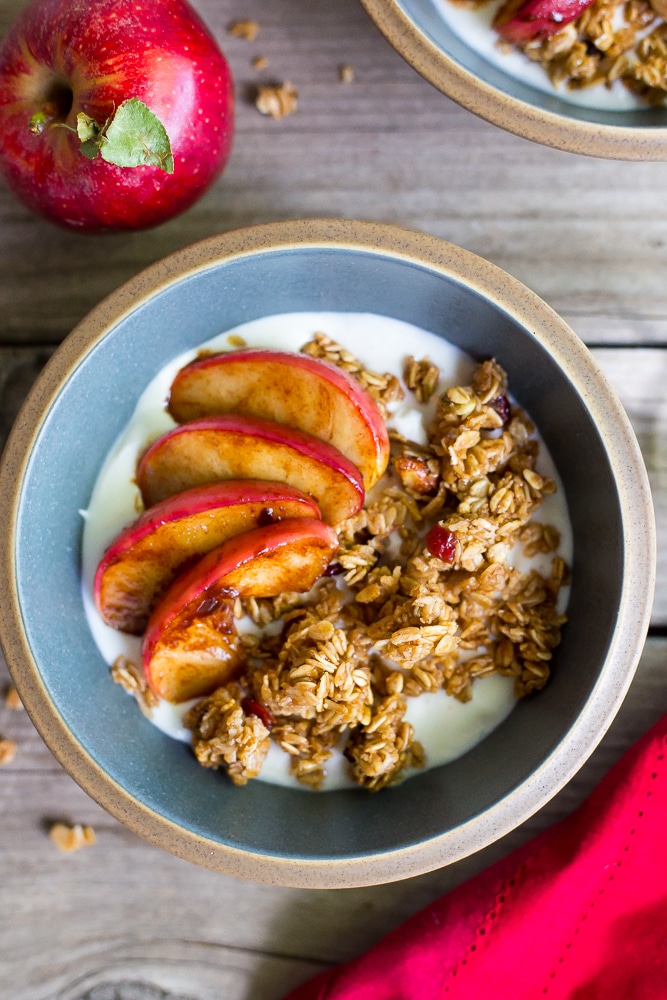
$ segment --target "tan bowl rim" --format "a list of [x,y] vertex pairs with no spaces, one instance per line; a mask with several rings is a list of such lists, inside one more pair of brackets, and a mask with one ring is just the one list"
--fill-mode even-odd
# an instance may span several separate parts
[[453,60],[427,37],[401,7],[398,0],[360,0],[368,15],[388,41],[405,60],[430,83],[457,103],[487,121],[507,131],[535,142],[570,152],[603,158],[625,160],[661,160],[667,158],[667,127],[635,127],[588,122],[571,118],[534,106],[498,90]]
[[[583,343],[558,315],[529,289],[496,266],[470,252],[436,238],[389,225],[339,219],[308,219],[253,226],[212,237],[176,252],[148,267],[108,296],[83,319],[59,347],[35,383],[12,430],[0,466],[0,493],[5,499],[0,514],[0,638],[16,687],[34,724],[53,754],[79,785],[108,812],[146,840],[182,858],[220,872],[262,882],[296,887],[327,888],[380,884],[425,873],[466,857],[502,837],[536,812],[569,781],[602,738],[624,698],[640,656],[648,626],[655,578],[655,530],[651,495],[643,460],[626,414],[598,365]],[[15,527],[22,481],[37,432],[66,379],[107,331],[163,287],[219,263],[253,255],[308,247],[367,252],[412,263],[452,278],[491,299],[535,335],[556,358],[572,380],[600,430],[613,469],[619,473],[619,498],[627,516],[625,582],[618,616],[624,627],[615,631],[605,669],[572,729],[530,778],[483,815],[426,842],[369,857],[305,861],[251,853],[205,839],[173,823],[136,800],[104,772],[72,735],[49,697],[23,632],[15,569]]]

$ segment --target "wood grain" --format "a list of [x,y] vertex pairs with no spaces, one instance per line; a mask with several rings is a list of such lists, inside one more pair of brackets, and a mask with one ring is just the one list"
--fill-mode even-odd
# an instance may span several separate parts
[[[270,5],[258,0],[197,0],[196,5],[226,50],[237,84],[237,137],[228,169],[202,201],[184,216],[150,232],[87,238],[36,223],[3,187],[0,191],[0,215],[5,222],[0,247],[0,343],[57,343],[94,304],[145,265],[190,242],[230,228],[274,219],[336,215],[392,222],[428,232],[482,254],[523,281],[567,318],[575,330],[594,316],[602,320],[605,341],[650,329],[664,344],[667,327],[667,244],[660,210],[667,177],[667,163],[627,163],[595,160],[541,147],[504,132],[459,108],[419,77],[381,37],[355,0],[309,0],[306,13],[301,0],[276,0]],[[280,122],[258,114],[252,101],[259,80],[291,80],[299,89],[298,113]],[[230,37],[224,29],[236,17],[255,18],[261,26],[254,43]],[[22,0],[4,0],[0,31],[23,5]],[[355,82],[349,86],[339,82],[338,69],[343,61],[355,67]],[[260,73],[252,68],[251,57],[266,54],[270,66]]]
[[[15,739],[19,748],[15,763],[1,772],[0,807],[2,814],[3,895],[8,904],[0,912],[0,995],[15,1000],[162,1000],[160,990],[173,1000],[278,1000],[295,984],[329,965],[350,960],[430,902],[575,809],[624,751],[667,711],[667,686],[664,681],[667,640],[649,640],[628,697],[601,745],[564,790],[527,823],[491,847],[446,869],[391,885],[339,891],[289,889],[239,881],[196,868],[139,840],[94,804],[57,765],[24,714],[0,709],[0,733]],[[89,824],[96,830],[97,844],[72,855],[60,854],[48,838],[48,827],[55,819]]]
[[[388,46],[355,0],[193,0],[228,55],[237,85],[237,135],[228,169],[200,203],[180,218],[149,232],[87,238],[58,229],[27,212],[0,183],[0,447],[33,380],[58,343],[99,300],[147,265],[185,244],[240,225],[305,216],[340,216],[392,222],[436,235],[482,255],[519,278],[555,308],[591,348],[627,410],[643,451],[653,491],[659,538],[658,580],[650,638],[628,697],[602,744],[565,789],[528,823],[485,851],[448,868],[394,885],[330,892],[280,888],[239,881],[198,869],[139,840],[93,803],[58,766],[25,714],[0,707],[0,735],[17,741],[16,760],[0,770],[2,905],[0,912],[0,998],[20,1000],[279,1000],[292,987],[327,965],[351,959],[435,898],[576,808],[619,756],[667,710],[665,674],[667,611],[667,307],[665,211],[666,164],[599,161],[536,146],[473,117],[429,86]],[[279,122],[261,116],[252,103],[258,82],[291,80],[299,90],[298,113]],[[92,825],[97,843],[72,855],[61,855],[48,838],[49,823],[58,819]],[[229,36],[225,28],[236,18],[256,18],[261,30],[252,44]],[[0,6],[0,36],[26,1],[6,0]],[[356,80],[347,86],[338,79],[341,63],[353,66]],[[250,61],[259,54],[268,58],[267,70],[256,71]],[[8,681],[0,658],[0,689]]]

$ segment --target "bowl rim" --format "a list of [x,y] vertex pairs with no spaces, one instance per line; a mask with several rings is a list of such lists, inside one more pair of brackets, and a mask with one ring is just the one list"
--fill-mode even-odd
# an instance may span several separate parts
[[632,160],[661,160],[667,158],[667,127],[634,127],[583,121],[540,108],[498,90],[459,64],[428,38],[403,8],[399,0],[359,0],[369,17],[391,45],[426,80],[461,106],[494,125],[529,140],[565,151],[607,159]]
[[[0,511],[0,590],[6,598],[0,604],[0,639],[12,677],[31,719],[50,750],[74,780],[109,813],[149,842],[193,863],[224,873],[276,885],[315,888],[337,888],[380,884],[428,872],[461,859],[496,841],[532,816],[568,782],[602,739],[626,694],[641,654],[648,625],[655,579],[656,543],[651,491],[641,453],[626,413],[594,358],[571,328],[532,291],[495,265],[466,250],[431,236],[385,224],[339,219],[306,219],[251,226],[208,238],[177,251],[144,269],[108,296],[81,321],[57,349],[34,384],[11,431],[0,466],[0,494],[7,499]],[[103,771],[68,729],[46,690],[24,633],[16,576],[16,526],[24,476],[39,429],[64,385],[86,355],[116,325],[156,293],[190,275],[242,257],[310,248],[370,253],[403,261],[453,279],[490,299],[542,342],[573,382],[597,425],[613,470],[619,471],[619,500],[625,524],[625,574],[618,615],[625,627],[615,630],[603,670],[574,724],[529,779],[479,816],[432,839],[371,856],[319,859],[267,856],[230,847],[192,833],[139,802]]]

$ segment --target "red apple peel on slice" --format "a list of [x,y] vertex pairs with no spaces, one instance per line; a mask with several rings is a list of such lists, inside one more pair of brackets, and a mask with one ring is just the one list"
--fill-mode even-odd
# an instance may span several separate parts
[[551,36],[579,17],[595,0],[528,0],[517,4],[516,0],[508,0],[497,12],[493,22],[493,27],[504,40],[517,44],[521,44]]
[[178,577],[166,591],[151,615],[142,643],[142,662],[147,682],[155,693],[171,702],[179,702],[204,695],[230,680],[244,668],[241,647],[234,630],[233,603],[237,597],[272,597],[287,591],[307,592],[322,575],[338,547],[337,533],[323,522],[310,518],[295,518],[252,530],[236,536],[218,546]]
[[355,514],[363,505],[365,494],[360,470],[334,447],[306,433],[268,421],[233,414],[197,419],[181,425],[161,437],[145,452],[138,465],[136,479],[146,507],[193,486],[228,479],[265,479],[290,485],[314,498],[327,522],[337,523]]
[[251,480],[231,480],[192,488],[168,498],[150,508],[123,531],[108,548],[98,566],[94,581],[94,596],[97,608],[106,624],[125,632],[138,635],[144,631],[149,615],[157,600],[184,566],[217,546],[227,539],[255,527],[289,518],[304,517],[320,518],[319,508],[312,498],[285,484]]
[[177,374],[172,385],[168,409],[176,421],[183,422],[216,414],[233,413],[266,419],[306,432],[332,445],[353,462],[362,474],[365,488],[369,489],[385,472],[389,455],[389,442],[385,422],[372,398],[354,378],[330,362],[304,354],[265,349],[246,349],[198,358]]

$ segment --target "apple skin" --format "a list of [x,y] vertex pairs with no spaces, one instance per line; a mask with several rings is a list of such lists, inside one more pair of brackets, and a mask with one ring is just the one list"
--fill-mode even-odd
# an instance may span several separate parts
[[[233,86],[229,67],[212,35],[186,0],[34,0],[20,12],[0,46],[0,168],[12,192],[32,210],[63,226],[86,232],[146,228],[163,222],[191,206],[215,180],[229,157],[233,133]],[[81,111],[103,124],[124,100],[135,97],[143,101],[164,125],[171,140],[175,169],[171,175],[154,166],[119,167],[98,159],[89,160],[80,152],[78,136],[67,128],[49,126],[36,136],[28,127],[29,118],[51,101],[55,107],[55,119],[76,128],[76,116]]]
[[144,453],[137,467],[136,479],[146,507],[193,486],[227,479],[262,478],[290,485],[314,498],[325,521],[335,524],[355,514],[363,505],[365,495],[361,475],[356,467],[334,447],[306,433],[269,421],[232,414],[194,420],[176,427],[160,438]]
[[493,27],[504,40],[517,44],[521,44],[553,35],[575,20],[592,4],[595,0],[528,0],[522,3],[515,0],[508,0],[498,11],[493,22]]
[[286,591],[307,592],[322,575],[338,547],[337,533],[323,522],[310,518],[293,518],[237,535],[224,542],[176,578],[157,604],[149,620],[142,644],[142,662],[148,685],[161,697],[178,702],[206,694],[242,670],[239,648],[235,643],[230,610],[236,597],[274,597]]
[[144,631],[150,612],[161,595],[184,566],[217,546],[230,537],[255,527],[289,518],[310,517],[320,519],[320,510],[311,498],[287,485],[263,481],[231,480],[197,487],[175,495],[153,506],[120,533],[106,551],[98,566],[93,587],[96,606],[106,624],[124,632],[139,635]]
[[200,358],[180,370],[172,384],[168,409],[176,421],[182,422],[215,414],[232,412],[271,420],[306,432],[334,446],[355,464],[362,474],[365,488],[370,489],[386,470],[389,456],[389,442],[385,422],[371,397],[355,379],[330,362],[304,354],[262,349],[243,349]]

